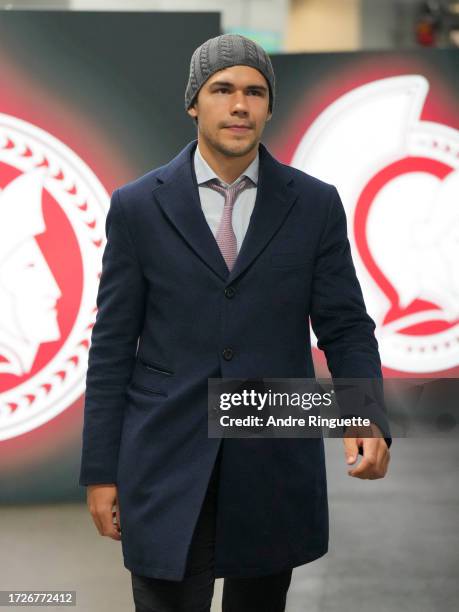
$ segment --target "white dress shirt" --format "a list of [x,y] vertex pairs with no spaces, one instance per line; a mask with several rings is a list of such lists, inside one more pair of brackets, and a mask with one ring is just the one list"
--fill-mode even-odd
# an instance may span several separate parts
[[[194,156],[194,166],[202,209],[214,237],[216,236],[223,212],[224,202],[224,195],[203,184],[213,178],[217,178],[226,187],[231,186],[219,177],[206,162],[197,145]],[[246,169],[231,185],[238,183],[245,174],[254,184],[243,190],[238,196],[234,204],[233,210],[232,223],[237,243],[237,253],[239,251],[246,233],[255,203],[257,190],[259,166],[259,152]]]

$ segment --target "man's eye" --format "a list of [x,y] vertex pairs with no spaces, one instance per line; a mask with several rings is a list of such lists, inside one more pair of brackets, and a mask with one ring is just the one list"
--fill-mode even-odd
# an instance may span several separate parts
[[225,92],[229,90],[226,88],[219,88],[215,91],[217,92],[221,92],[221,91]]
[[259,91],[257,90],[251,90],[248,92],[254,94],[258,96],[261,95]]

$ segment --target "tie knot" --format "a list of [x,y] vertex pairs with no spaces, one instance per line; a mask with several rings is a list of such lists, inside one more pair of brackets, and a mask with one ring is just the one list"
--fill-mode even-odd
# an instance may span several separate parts
[[221,193],[225,198],[229,197],[232,199],[245,189],[250,186],[251,180],[247,176],[243,176],[237,183],[227,187],[223,185],[219,179],[215,178],[212,179],[206,183],[209,187]]

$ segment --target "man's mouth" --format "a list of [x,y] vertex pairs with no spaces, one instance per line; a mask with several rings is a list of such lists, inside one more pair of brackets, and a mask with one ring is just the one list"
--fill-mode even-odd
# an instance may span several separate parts
[[228,126],[224,129],[228,129],[236,133],[245,133],[251,130],[251,128],[247,126],[231,125],[233,126]]

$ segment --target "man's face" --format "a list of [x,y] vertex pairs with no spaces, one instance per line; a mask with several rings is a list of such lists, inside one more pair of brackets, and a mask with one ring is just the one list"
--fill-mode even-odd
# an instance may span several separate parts
[[218,71],[207,80],[199,91],[194,107],[187,110],[192,117],[197,117],[200,137],[206,140],[207,144],[223,154],[232,157],[242,156],[258,146],[266,121],[270,120],[271,116],[268,109],[269,105],[269,93],[268,84],[264,76],[257,69],[247,66],[237,65]]

